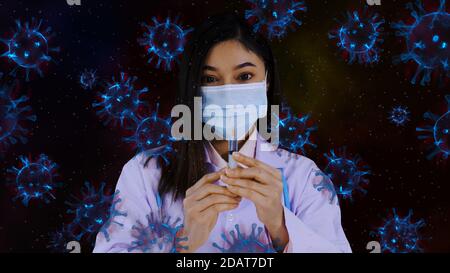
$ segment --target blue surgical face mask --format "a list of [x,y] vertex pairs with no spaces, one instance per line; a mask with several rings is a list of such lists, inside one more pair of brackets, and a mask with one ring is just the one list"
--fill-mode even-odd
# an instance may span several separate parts
[[243,84],[230,84],[218,86],[205,86],[201,87],[202,103],[203,112],[202,117],[202,122],[211,127],[214,127],[214,134],[216,138],[225,140],[242,139],[250,130],[259,118],[265,117],[267,113],[267,73],[266,79],[262,82]]

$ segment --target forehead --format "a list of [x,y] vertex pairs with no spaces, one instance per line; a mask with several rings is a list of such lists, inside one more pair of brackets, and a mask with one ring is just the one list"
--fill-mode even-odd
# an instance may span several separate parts
[[208,53],[205,60],[205,65],[207,65],[215,67],[219,70],[223,70],[232,69],[236,66],[243,63],[248,62],[255,64],[257,68],[264,68],[264,62],[258,55],[246,48],[243,44],[236,40],[231,40],[227,41],[221,42],[212,47]]

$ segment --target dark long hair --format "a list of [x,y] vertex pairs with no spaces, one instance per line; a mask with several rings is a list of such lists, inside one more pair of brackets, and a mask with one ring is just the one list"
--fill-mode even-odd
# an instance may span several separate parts
[[[221,42],[229,40],[237,40],[248,49],[263,59],[268,75],[269,90],[268,91],[268,105],[279,104],[281,93],[279,78],[274,56],[267,40],[260,35],[253,32],[249,26],[235,14],[223,14],[210,17],[194,31],[185,48],[179,68],[179,86],[176,101],[177,104],[189,105],[190,109],[194,109],[194,96],[200,96],[200,91],[202,71],[207,54],[213,46]],[[206,140],[181,140],[173,143],[174,152],[169,155],[169,164],[161,164],[162,168],[161,178],[158,188],[159,193],[161,196],[172,191],[174,200],[178,198],[184,198],[186,190],[198,181],[202,176],[208,172],[205,155],[204,145],[206,144]],[[192,115],[191,120],[194,120]]]

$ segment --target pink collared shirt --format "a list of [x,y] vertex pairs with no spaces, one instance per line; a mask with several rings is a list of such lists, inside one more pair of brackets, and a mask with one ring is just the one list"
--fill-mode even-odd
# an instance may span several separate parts
[[[323,176],[318,175],[319,170],[313,161],[303,156],[293,154],[279,148],[265,149],[270,146],[254,129],[251,135],[239,152],[257,159],[271,166],[282,170],[287,190],[287,198],[282,197],[285,223],[289,237],[289,242],[283,251],[296,253],[305,252],[352,252],[341,225],[341,216],[338,201],[330,181],[324,180]],[[144,168],[145,156],[141,154],[133,158],[124,166],[116,188],[122,201],[118,204],[117,209],[127,213],[126,217],[117,217],[108,228],[108,239],[102,231],[97,234],[94,252],[137,252],[144,249],[149,252],[158,252],[171,251],[167,248],[155,247],[146,248],[132,247],[139,243],[136,227],[148,224],[147,215],[160,215],[162,210],[169,221],[173,222],[179,217],[178,225],[184,220],[182,199],[172,202],[172,195],[161,196],[161,203],[158,197],[157,190],[161,172],[154,159],[150,160],[148,165]],[[258,230],[262,231],[257,239],[261,246],[271,246],[271,239],[256,213],[256,208],[250,200],[243,198],[238,207],[234,209],[220,213],[215,226],[212,230],[208,240],[195,252],[221,252],[233,249],[234,240],[230,230],[237,236],[238,232],[247,238],[251,238],[252,230],[256,227],[253,234],[258,234]],[[205,149],[207,163],[213,172],[228,165],[216,151],[210,143]],[[221,181],[216,181],[217,185],[226,185]],[[227,237],[225,241],[223,235]]]

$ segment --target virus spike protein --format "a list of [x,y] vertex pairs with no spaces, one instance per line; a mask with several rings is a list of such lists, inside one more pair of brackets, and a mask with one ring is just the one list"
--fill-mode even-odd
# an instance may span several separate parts
[[335,184],[336,193],[344,199],[352,199],[353,194],[358,191],[364,194],[368,191],[363,187],[369,183],[366,177],[370,172],[367,166],[361,163],[361,160],[358,155],[352,158],[347,157],[345,147],[339,152],[339,156],[333,149],[330,150],[330,154],[324,154],[324,155],[328,161],[328,163],[323,172]]
[[384,20],[380,19],[377,14],[371,15],[365,9],[360,15],[357,11],[347,12],[347,21],[340,23],[339,27],[329,33],[329,39],[337,39],[337,46],[347,54],[348,63],[352,64],[356,60],[361,64],[365,64],[377,62],[379,61],[379,46],[383,41],[381,37],[383,29],[381,26],[384,22]]
[[147,252],[162,252],[175,253],[182,249],[187,249],[187,247],[181,245],[180,242],[188,240],[186,237],[179,237],[179,233],[183,226],[180,222],[182,220],[179,218],[172,222],[170,216],[165,216],[163,212],[156,214],[152,213],[146,216],[147,224],[143,224],[138,220],[135,225],[133,225],[131,233],[133,238],[135,239],[128,248],[128,252],[133,252],[137,251],[146,253]]
[[395,209],[393,209],[393,215],[388,219],[386,219],[384,225],[376,230],[376,232],[371,232],[371,235],[379,237],[381,246],[383,252],[396,253],[401,253],[422,252],[419,242],[421,238],[418,230],[426,224],[423,219],[413,223],[411,219],[413,213],[411,209],[407,216],[403,218],[398,215]]
[[409,112],[407,107],[403,106],[396,106],[395,108],[394,106],[389,114],[389,120],[394,124],[398,126],[404,126],[409,120],[409,116],[410,112]]
[[55,181],[57,165],[53,162],[45,155],[41,154],[35,162],[29,158],[22,156],[20,157],[21,165],[18,167],[13,167],[8,169],[8,173],[12,174],[14,180],[14,184],[17,191],[17,195],[14,199],[22,199],[22,203],[27,207],[31,199],[43,200],[46,204],[55,199],[54,192],[55,188],[60,185]]
[[[410,82],[415,85],[419,79],[421,85],[425,86],[430,82],[433,71],[437,71],[436,75],[440,74],[444,77],[450,77],[450,68],[449,64],[450,52],[449,40],[450,34],[450,15],[446,10],[446,0],[440,0],[439,10],[432,12],[426,12],[420,0],[417,0],[415,5],[408,3],[407,8],[411,10],[411,14],[415,21],[411,24],[406,24],[403,22],[393,23],[392,27],[397,30],[396,35],[404,38],[407,46],[406,52],[395,58],[394,63],[414,61],[417,66],[416,71]],[[422,75],[421,79],[418,78]]]
[[313,187],[318,191],[329,195],[329,203],[332,204],[336,198],[336,204],[339,204],[339,199],[338,201],[336,190],[330,178],[323,172],[319,170],[315,170],[315,176],[319,178],[318,183],[314,183]]
[[129,77],[122,71],[118,80],[113,77],[111,83],[108,83],[103,92],[99,96],[99,100],[93,103],[92,106],[98,108],[97,114],[104,120],[104,124],[107,125],[112,122],[115,126],[119,121],[121,126],[123,126],[125,121],[135,119],[138,113],[140,108],[148,104],[141,99],[141,95],[149,91],[147,87],[140,89],[135,88],[134,84],[138,77]]
[[221,234],[224,243],[228,245],[228,248],[222,247],[217,243],[213,243],[213,247],[218,249],[224,253],[271,253],[276,252],[270,243],[264,243],[262,238],[263,230],[262,226],[257,228],[257,224],[253,223],[251,233],[247,234],[241,233],[240,228],[238,224],[235,225],[236,233],[233,229],[229,233],[231,237],[230,239],[225,233]]
[[418,138],[422,140],[430,140],[433,144],[433,148],[431,152],[427,157],[430,161],[435,156],[441,155],[443,159],[447,159],[450,155],[450,95],[446,95],[446,99],[448,106],[447,112],[440,116],[430,112],[426,112],[423,117],[431,123],[424,127],[417,127],[416,130],[419,134]]
[[17,99],[12,99],[10,94],[11,92],[10,88],[6,87],[0,87],[0,152],[1,152],[10,146],[16,144],[19,140],[22,144],[27,142],[26,134],[27,135],[29,131],[22,123],[27,121],[32,122],[36,122],[36,115],[31,114],[31,107],[27,104],[29,99],[25,95]]
[[192,28],[184,29],[177,23],[178,19],[177,17],[172,21],[168,16],[162,23],[155,17],[152,18],[153,24],[149,25],[142,23],[142,25],[146,30],[143,37],[137,40],[141,45],[145,47],[147,52],[150,56],[148,63],[150,63],[155,59],[157,59],[156,66],[158,69],[163,64],[166,71],[170,71],[173,61],[178,61],[178,57],[184,50],[187,34],[193,30]]
[[303,11],[303,13],[307,9],[303,1],[291,0],[247,0],[251,7],[252,8],[245,11],[245,19],[252,23],[254,32],[259,32],[264,31],[270,40],[274,38],[281,39],[286,35],[288,26],[289,28],[294,29],[296,25],[299,26],[303,23],[296,16],[298,12]]
[[22,68],[25,69],[26,75],[26,81],[29,81],[29,75],[31,70],[35,70],[42,78],[43,74],[41,67],[42,65],[51,61],[54,61],[50,55],[51,52],[58,52],[59,48],[50,47],[48,41],[50,38],[51,28],[49,27],[43,31],[40,30],[42,22],[42,20],[37,21],[33,19],[30,24],[28,21],[23,24],[18,19],[16,22],[16,29],[12,37],[8,39],[0,39],[0,41],[7,45],[8,49],[7,51],[0,55],[1,57],[5,57],[14,62],[18,66],[11,71],[11,75],[15,75],[18,68]]
[[175,140],[171,134],[171,122],[170,117],[166,119],[158,117],[159,103],[156,110],[150,116],[142,119],[136,118],[134,122],[136,126],[132,135],[123,139],[125,142],[134,144],[137,149],[137,154],[143,153],[147,156],[158,157],[163,159],[165,163],[168,163],[168,154],[173,152],[172,144]]
[[294,115],[289,108],[283,111],[285,115],[285,118],[277,117],[278,123],[277,127],[279,131],[279,142],[281,147],[293,153],[297,153],[301,152],[304,156],[306,153],[306,149],[308,146],[314,148],[318,146],[311,141],[311,133],[317,130],[317,125],[311,125],[310,118],[309,114],[299,117]]
[[73,228],[77,227],[79,230],[75,236],[79,240],[86,235],[89,237],[98,233],[103,234],[106,240],[110,241],[109,230],[114,224],[121,227],[124,225],[114,219],[117,217],[127,217],[127,212],[118,210],[117,205],[122,201],[119,197],[119,191],[116,191],[114,194],[108,195],[104,192],[105,183],[101,183],[98,192],[91,183],[85,181],[85,187],[82,191],[82,195],[81,200],[74,195],[75,202],[66,202],[70,207],[67,212],[74,215],[74,219],[71,224]]
[[86,69],[81,73],[79,81],[83,89],[88,90],[92,90],[95,85],[97,81],[96,70],[90,69]]

